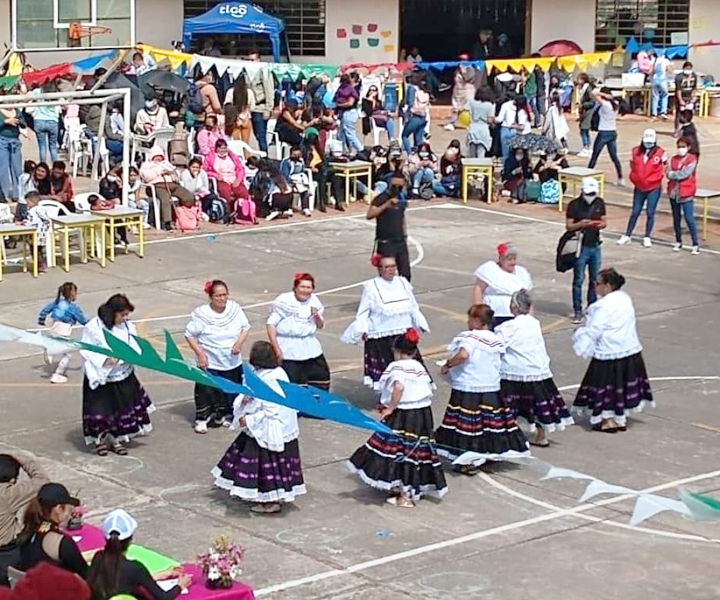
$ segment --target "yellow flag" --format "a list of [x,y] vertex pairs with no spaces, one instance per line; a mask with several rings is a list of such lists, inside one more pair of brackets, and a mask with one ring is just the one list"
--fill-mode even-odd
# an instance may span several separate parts
[[22,74],[23,70],[23,65],[21,59],[17,53],[12,53],[9,61],[6,76],[18,76]]

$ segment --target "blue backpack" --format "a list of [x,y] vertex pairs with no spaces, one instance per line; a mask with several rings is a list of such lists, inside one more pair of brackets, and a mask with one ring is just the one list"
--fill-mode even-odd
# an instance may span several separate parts
[[203,112],[203,105],[202,96],[198,87],[194,83],[190,85],[187,93],[188,103],[187,107],[190,112],[194,114],[199,114]]

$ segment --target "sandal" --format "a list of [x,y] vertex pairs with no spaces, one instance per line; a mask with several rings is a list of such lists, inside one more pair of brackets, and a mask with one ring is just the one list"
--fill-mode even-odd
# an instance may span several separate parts
[[411,508],[415,507],[415,503],[411,499],[400,496],[392,496],[386,499],[386,503],[390,504],[394,506],[407,508]]
[[107,445],[103,442],[97,442],[95,445],[95,451],[98,456],[105,457],[108,455],[109,451]]
[[533,440],[529,440],[529,444],[532,446],[541,447],[549,447],[550,443],[547,439],[538,440],[534,439]]
[[614,434],[618,432],[618,428],[610,426],[610,427],[602,425],[603,424],[597,424],[592,426],[592,430],[610,434]]
[[123,446],[119,441],[118,443],[117,441],[113,443],[111,448],[114,453],[120,456],[125,456],[129,453],[128,452],[125,446]]
[[278,503],[274,503],[272,504],[258,504],[254,505],[250,508],[251,512],[262,514],[270,514],[279,513],[281,510],[281,505]]

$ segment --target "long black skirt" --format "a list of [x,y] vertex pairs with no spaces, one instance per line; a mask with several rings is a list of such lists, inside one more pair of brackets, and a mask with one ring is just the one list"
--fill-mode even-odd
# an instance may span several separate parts
[[552,377],[544,380],[527,382],[508,380],[502,379],[501,384],[501,395],[504,402],[518,416],[526,419],[533,433],[539,426],[547,432],[561,431],[575,423]]
[[580,414],[590,413],[590,423],[594,425],[600,423],[605,419],[613,419],[621,426],[626,425],[628,415],[640,412],[647,406],[655,406],[649,381],[641,351],[631,356],[620,359],[610,360],[592,359],[576,396],[573,407]]
[[[195,383],[194,396],[196,411],[195,417],[196,421],[202,421],[207,422],[209,427],[218,427],[224,417],[231,417],[233,410],[233,403],[238,394],[228,394],[217,388],[197,383]],[[225,371],[211,369],[207,369],[208,373],[224,378],[236,383],[243,383],[243,377],[242,364],[233,369]]]
[[[393,350],[393,346],[399,335],[392,335],[374,339],[367,339],[364,344],[364,385],[374,388],[374,384],[379,381],[383,373],[389,364],[394,361]],[[413,358],[424,364],[419,349]]]
[[447,492],[447,486],[441,462],[435,450],[433,437],[433,420],[431,407],[414,409],[396,409],[385,422],[396,434],[375,433],[364,445],[357,449],[347,463],[348,469],[359,476],[363,482],[374,488],[390,492],[401,492],[416,501],[425,495],[440,498]]
[[125,443],[135,436],[148,434],[152,429],[149,416],[155,409],[147,393],[133,372],[123,380],[116,382],[109,382],[92,390],[86,377],[83,382],[83,404],[82,413],[84,437],[86,444],[90,445],[102,440],[105,436],[110,435],[117,440]]
[[453,389],[442,423],[435,435],[439,455],[450,460],[454,460],[466,452],[494,455],[501,455],[510,451],[525,453],[529,452],[529,446],[524,434],[517,424],[513,411],[504,404],[498,392],[466,392]]
[[282,366],[291,382],[300,385],[308,385],[320,388],[327,391],[330,387],[330,372],[328,364],[323,354],[317,357],[304,360],[283,360]]
[[236,439],[211,473],[215,480],[215,485],[227,491],[234,496],[250,502],[268,503],[273,502],[292,502],[298,496],[306,493],[302,471],[298,439],[285,443],[283,451],[275,452],[261,447],[254,438],[242,432]]

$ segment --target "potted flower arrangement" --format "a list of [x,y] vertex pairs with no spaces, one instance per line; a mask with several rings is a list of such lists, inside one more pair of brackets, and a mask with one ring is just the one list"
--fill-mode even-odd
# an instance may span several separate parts
[[213,589],[231,587],[234,579],[242,573],[240,566],[246,549],[241,546],[232,542],[229,537],[223,534],[216,539],[208,552],[198,555],[197,560],[206,580],[207,587]]
[[87,511],[85,507],[81,505],[82,506],[73,507],[71,513],[70,518],[68,522],[67,529],[70,530],[79,530],[83,525],[83,518]]

